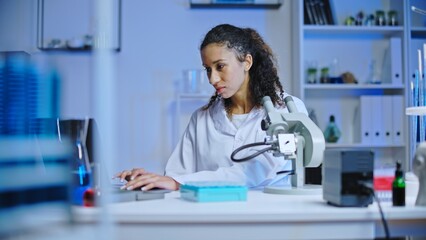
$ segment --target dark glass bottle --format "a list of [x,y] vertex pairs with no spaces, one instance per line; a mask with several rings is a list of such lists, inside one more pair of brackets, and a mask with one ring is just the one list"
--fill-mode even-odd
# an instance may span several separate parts
[[395,176],[392,187],[392,194],[393,206],[405,206],[405,182],[402,169],[401,168],[401,163],[397,162],[396,165]]
[[326,142],[333,143],[337,142],[341,135],[340,129],[337,126],[335,122],[335,118],[334,115],[331,115],[329,119],[329,122],[325,131],[324,130],[324,135]]

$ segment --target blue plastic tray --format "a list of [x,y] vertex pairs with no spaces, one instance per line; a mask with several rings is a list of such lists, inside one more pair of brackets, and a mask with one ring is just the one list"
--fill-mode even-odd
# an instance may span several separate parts
[[229,182],[188,182],[180,187],[181,198],[191,201],[200,202],[211,202],[234,201],[247,201],[247,187],[243,185]]

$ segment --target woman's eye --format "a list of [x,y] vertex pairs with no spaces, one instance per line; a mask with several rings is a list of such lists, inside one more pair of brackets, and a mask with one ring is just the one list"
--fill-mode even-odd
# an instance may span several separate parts
[[224,65],[222,64],[218,64],[217,66],[217,70],[219,70],[223,69]]
[[211,68],[205,68],[203,69],[207,72],[205,73],[210,73],[211,72]]

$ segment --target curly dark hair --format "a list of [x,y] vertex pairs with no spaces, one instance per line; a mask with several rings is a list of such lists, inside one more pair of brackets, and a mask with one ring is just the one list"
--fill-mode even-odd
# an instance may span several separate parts
[[[200,52],[209,44],[216,44],[223,45],[235,52],[239,61],[243,62],[247,54],[251,54],[253,59],[253,64],[249,71],[250,80],[249,83],[249,90],[252,97],[253,105],[260,108],[262,99],[265,95],[270,97],[274,105],[283,106],[284,104],[283,98],[284,92],[277,73],[276,59],[271,49],[264,41],[257,31],[251,28],[241,28],[228,24],[221,24],[211,29],[205,36],[200,46]],[[202,109],[207,109],[217,100],[221,98],[217,93],[216,93],[211,97],[209,103]],[[230,106],[232,100],[228,99],[224,99],[224,103],[226,108]]]

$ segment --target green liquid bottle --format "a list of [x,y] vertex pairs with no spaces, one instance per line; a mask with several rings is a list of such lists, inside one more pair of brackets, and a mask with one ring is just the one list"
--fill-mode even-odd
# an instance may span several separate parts
[[397,162],[396,164],[395,177],[392,187],[392,196],[393,206],[405,206],[405,182],[402,170],[401,169],[401,163]]
[[324,130],[324,135],[326,142],[332,143],[336,143],[340,137],[341,135],[341,133],[335,122],[335,118],[334,115],[331,115],[329,119],[329,122],[325,131]]

